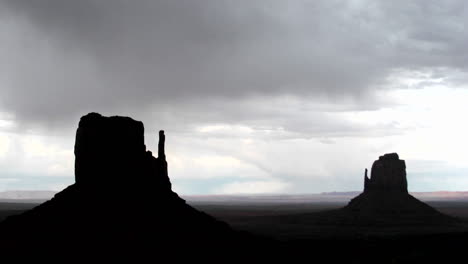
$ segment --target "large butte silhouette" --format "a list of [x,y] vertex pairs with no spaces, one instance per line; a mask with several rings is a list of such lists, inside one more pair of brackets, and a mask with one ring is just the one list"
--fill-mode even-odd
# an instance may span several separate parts
[[210,216],[191,207],[171,189],[164,147],[165,143],[165,135],[163,131],[159,131],[158,158],[154,157],[151,151],[147,151],[144,140],[144,127],[142,122],[119,116],[105,117],[96,113],[91,113],[81,117],[76,134],[75,152],[75,183],[66,188],[48,201],[22,214],[10,217],[0,224],[0,249],[4,252],[45,252],[57,254],[82,255],[120,256],[128,254],[138,256],[168,256],[175,258],[183,256],[189,252],[197,252],[207,257],[226,252],[247,250],[250,243],[257,243],[256,239],[247,234],[234,231],[226,224],[217,220]]
[[415,224],[419,223],[430,224],[436,224],[445,223],[455,220],[445,215],[417,199],[408,193],[408,187],[405,161],[399,159],[398,153],[390,153],[379,157],[373,164],[371,170],[371,175],[370,179],[365,168],[364,185],[364,192],[351,200],[348,205],[343,208],[343,212],[347,215],[353,216],[351,219],[357,223],[362,222],[363,224],[378,223],[387,225],[392,224]]

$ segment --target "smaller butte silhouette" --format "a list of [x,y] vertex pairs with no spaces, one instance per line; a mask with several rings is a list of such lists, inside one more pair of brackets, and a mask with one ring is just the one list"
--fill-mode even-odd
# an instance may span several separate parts
[[18,253],[76,256],[99,256],[115,259],[124,256],[135,258],[147,258],[165,262],[164,256],[173,259],[189,257],[195,252],[204,258],[212,257],[235,250],[241,252],[248,249],[250,243],[259,243],[250,235],[232,230],[227,224],[191,207],[171,189],[165,152],[165,131],[159,131],[158,157],[154,157],[151,151],[147,151],[144,140],[144,127],[142,122],[120,116],[105,117],[97,113],[91,113],[81,117],[76,134],[75,149],[75,182],[57,194],[50,200],[22,214],[8,218],[0,224],[0,248],[2,253]]
[[417,199],[408,193],[408,187],[405,161],[399,159],[398,153],[390,153],[379,157],[372,165],[370,179],[367,174],[367,169],[365,169],[364,184],[364,192],[351,200],[347,206],[342,209],[345,213],[352,216],[353,221],[366,223],[395,224],[441,224],[453,221],[454,219],[439,212],[430,206]]

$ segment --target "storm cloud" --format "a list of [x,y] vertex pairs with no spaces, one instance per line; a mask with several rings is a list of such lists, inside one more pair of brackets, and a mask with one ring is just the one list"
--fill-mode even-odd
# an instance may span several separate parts
[[[186,109],[188,104],[202,116],[204,112],[210,112],[211,102],[240,102],[251,97],[297,96],[314,102],[327,99],[338,107],[345,101],[351,102],[351,108],[360,109],[365,105],[373,109],[381,107],[375,102],[375,91],[392,88],[389,78],[399,71],[420,71],[429,73],[429,78],[455,78],[448,73],[466,71],[468,54],[464,51],[467,38],[465,23],[467,8],[464,1],[398,1],[389,3],[382,1],[232,1],[220,0],[185,1],[98,1],[94,0],[72,1],[51,0],[43,1],[3,1],[1,3],[1,44],[2,71],[1,108],[4,112],[13,113],[18,121],[51,121],[67,119],[93,109],[100,110],[156,108]],[[246,119],[255,118],[255,109],[246,109],[247,115],[240,106],[236,113]],[[226,121],[224,113],[219,113],[218,121]]]
[[[129,115],[144,122],[148,132],[164,128],[179,139],[174,144],[172,162],[176,178],[201,170],[207,175],[229,178],[212,190],[230,190],[244,186],[255,189],[262,183],[276,191],[286,186],[293,190],[326,175],[331,182],[349,182],[345,170],[360,172],[365,160],[369,161],[386,151],[404,149],[413,160],[423,153],[437,153],[423,158],[440,161],[440,153],[449,153],[447,149],[427,149],[415,132],[433,125],[460,132],[455,123],[447,123],[444,116],[459,112],[463,101],[449,106],[438,103],[445,98],[464,98],[468,73],[467,33],[468,2],[459,0],[441,1],[414,0],[378,1],[356,0],[352,1],[260,0],[256,1],[196,0],[82,0],[78,1],[50,0],[0,0],[0,132],[16,134],[0,138],[0,154],[11,155],[6,144],[24,146],[23,134],[38,134],[36,149],[47,149],[43,142],[51,142],[54,135],[73,138],[72,131],[81,115],[94,111],[109,115]],[[55,174],[65,175],[70,169],[71,143],[69,139],[58,148],[62,161],[44,161]],[[0,167],[13,179],[17,170],[12,167],[20,157],[16,156],[0,163]],[[302,156],[291,165],[291,149],[301,149]],[[235,173],[250,175],[253,184],[237,180]],[[444,96],[440,89],[463,91]],[[198,151],[204,146],[207,159],[200,159]],[[402,147],[402,141],[425,152]],[[344,159],[348,161],[338,170],[334,164]],[[202,167],[215,159],[219,167]],[[356,159],[354,151],[367,152]],[[317,164],[311,164],[309,160],[314,153]],[[49,160],[56,152],[47,150]],[[431,112],[431,119],[423,117]]]

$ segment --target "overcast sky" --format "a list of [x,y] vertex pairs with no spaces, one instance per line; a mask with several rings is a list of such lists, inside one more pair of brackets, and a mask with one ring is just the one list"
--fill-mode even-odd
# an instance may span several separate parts
[[395,151],[407,162],[409,191],[468,190],[468,125],[465,115],[468,111],[468,3],[463,0],[446,1],[302,0],[196,0],[68,0],[0,0],[0,190],[59,190],[73,182],[73,144],[79,117],[89,112],[130,116],[145,123],[147,148],[156,150],[157,130],[164,129],[167,135],[166,148],[174,190],[182,194],[255,193],[306,193],[359,190],[363,187],[363,173],[379,155]]

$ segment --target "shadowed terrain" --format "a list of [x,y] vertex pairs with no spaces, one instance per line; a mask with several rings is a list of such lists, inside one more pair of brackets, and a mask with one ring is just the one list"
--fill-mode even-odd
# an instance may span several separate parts
[[242,202],[195,200],[188,203],[172,191],[164,149],[165,133],[160,131],[157,159],[145,147],[143,123],[127,117],[104,117],[93,112],[81,118],[76,134],[75,155],[75,182],[42,204],[4,202],[0,206],[0,235],[0,248],[4,250],[4,255],[21,256],[26,252],[35,256],[97,257],[119,260],[149,259],[154,261],[187,259],[206,262],[243,261],[301,261],[305,259],[335,263],[410,263],[428,261],[444,261],[461,257],[468,242],[466,217],[468,213],[466,204],[443,202],[433,203],[442,213],[408,194],[404,162],[395,154],[386,154],[374,163],[370,180],[365,174],[364,192],[347,203],[342,200],[313,203],[296,201],[284,203],[286,196],[271,202],[264,198],[258,201],[248,199]]
[[172,190],[167,171],[167,164],[164,151],[165,132],[160,131],[158,158],[153,157],[152,153],[146,150],[143,137],[144,131],[143,124],[128,117],[104,117],[94,112],[81,118],[76,134],[75,153],[75,175],[76,183],[67,187],[49,200],[23,213],[9,217],[0,224],[0,248],[6,249],[10,252],[32,251],[53,254],[63,253],[76,254],[75,250],[79,249],[80,255],[121,256],[153,256],[155,251],[161,256],[168,256],[180,250],[187,252],[197,251],[208,247],[214,250],[208,257],[231,251],[234,247],[248,251],[248,243],[255,242],[255,238],[233,230],[226,224],[190,206]]
[[[276,197],[272,196],[267,198],[261,197],[255,197],[240,201],[237,197],[226,197],[221,200],[216,197],[206,197],[202,200],[191,197],[185,197],[190,205],[215,217],[229,224],[232,228],[270,236],[279,239],[278,245],[268,246],[273,251],[264,257],[259,253],[265,259],[277,257],[290,261],[301,256],[308,256],[312,254],[317,261],[322,260],[334,263],[350,262],[355,263],[375,263],[375,258],[380,258],[379,263],[391,263],[396,259],[400,263],[420,263],[421,261],[454,259],[462,253],[468,237],[465,233],[468,229],[462,225],[455,229],[449,230],[439,229],[438,233],[434,233],[434,229],[423,229],[413,226],[413,235],[409,236],[400,228],[386,228],[378,227],[373,230],[380,230],[380,235],[365,233],[364,227],[342,226],[333,224],[333,218],[318,224],[314,217],[320,219],[330,211],[336,211],[347,204],[344,200],[327,202],[322,200],[306,199],[302,200],[290,199],[286,196]],[[430,201],[429,205],[446,214],[464,220],[468,219],[468,201]],[[8,214],[4,209],[24,208],[25,204],[9,203],[0,203],[0,215]],[[254,244],[256,248],[262,248],[262,243],[258,242]],[[29,209],[35,204],[27,204]],[[121,210],[121,214],[126,214],[126,210]],[[282,250],[274,253],[274,248]],[[363,256],[362,251],[370,251]],[[20,213],[22,209],[13,212]],[[342,254],[336,254],[337,250]],[[380,254],[386,254],[383,258]],[[414,232],[419,230],[419,234]]]

